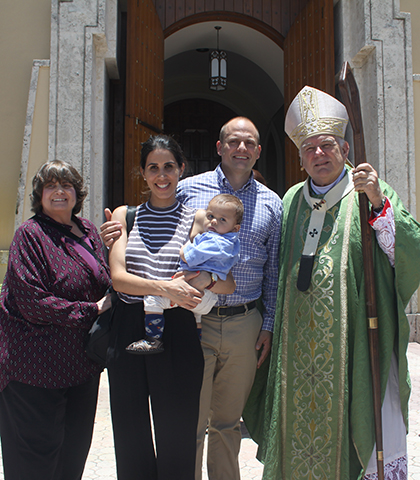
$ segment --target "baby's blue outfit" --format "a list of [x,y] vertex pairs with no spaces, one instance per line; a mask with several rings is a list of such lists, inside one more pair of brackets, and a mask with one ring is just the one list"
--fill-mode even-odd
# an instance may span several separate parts
[[[195,271],[205,271],[217,274],[220,279],[225,280],[232,267],[239,261],[240,241],[237,232],[231,232],[222,235],[215,232],[206,232],[201,234],[196,235],[193,241],[186,244],[183,251],[187,263],[180,259],[180,270]],[[171,304],[170,298],[159,296],[147,295],[143,298],[145,312],[152,313],[161,314],[163,310],[175,307],[177,305]],[[197,323],[201,323],[201,316],[209,313],[218,300],[218,295],[205,288],[201,303],[191,310],[194,313]],[[162,335],[164,327],[164,319],[162,315],[159,319],[159,324],[160,334],[155,333],[156,327],[152,330],[150,325],[147,324],[148,320],[148,316],[146,314],[146,331],[147,335],[157,337]]]
[[186,262],[181,259],[180,264],[180,269],[190,271],[205,271],[217,274],[220,279],[226,280],[227,275],[239,259],[240,245],[239,237],[237,232],[230,232],[222,235],[211,231],[196,235],[192,243],[185,244],[183,252]]

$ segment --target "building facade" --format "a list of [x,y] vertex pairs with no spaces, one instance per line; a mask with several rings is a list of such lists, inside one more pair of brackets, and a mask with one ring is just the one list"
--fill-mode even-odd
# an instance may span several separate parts
[[[83,173],[90,192],[81,214],[99,226],[103,220],[103,207],[142,202],[143,185],[139,172],[139,144],[151,134],[160,131],[173,134],[181,143],[190,162],[191,173],[209,170],[218,163],[214,146],[221,125],[234,115],[243,115],[253,119],[260,131],[263,150],[257,167],[280,195],[301,177],[296,154],[283,133],[284,113],[291,100],[305,83],[338,95],[337,80],[343,61],[350,61],[359,87],[363,112],[367,159],[399,194],[410,211],[416,216],[416,205],[420,206],[416,186],[420,180],[420,153],[416,154],[415,145],[420,145],[420,53],[412,49],[420,30],[420,7],[416,0],[184,0],[5,0],[0,18],[1,55],[3,68],[0,74],[0,163],[3,173],[0,178],[0,193],[3,209],[0,219],[0,282],[5,273],[8,250],[15,228],[31,214],[29,204],[30,181],[37,168],[46,160],[57,158],[69,161]],[[227,53],[227,88],[221,92],[209,89],[209,54],[217,48],[217,25],[219,29],[219,48]],[[415,330],[417,301],[414,297],[409,308]]]

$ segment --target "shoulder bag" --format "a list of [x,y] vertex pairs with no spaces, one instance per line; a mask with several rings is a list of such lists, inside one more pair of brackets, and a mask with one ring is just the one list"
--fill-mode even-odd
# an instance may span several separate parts
[[[111,335],[111,330],[114,312],[119,301],[119,298],[115,291],[111,287],[112,301],[112,307],[99,316],[93,324],[88,334],[88,335],[85,347],[88,357],[101,365],[106,366]],[[127,227],[127,236],[134,225],[136,207],[127,207],[126,219]]]
[[[85,345],[85,349],[88,357],[92,360],[104,366],[107,364],[107,356],[111,333],[112,320],[114,311],[119,300],[117,293],[111,288],[106,292],[111,294],[112,307],[98,316],[88,333]],[[99,263],[99,259],[93,249],[81,239],[68,230],[53,223],[42,217],[36,217],[36,220],[49,224],[61,231],[67,236],[75,240],[93,255]],[[127,207],[126,219],[127,227],[127,236],[134,224],[136,207]]]

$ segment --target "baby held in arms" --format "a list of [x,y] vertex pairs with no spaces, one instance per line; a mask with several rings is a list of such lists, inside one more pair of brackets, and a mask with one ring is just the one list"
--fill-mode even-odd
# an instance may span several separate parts
[[[190,235],[190,241],[180,249],[180,269],[190,271],[208,271],[211,275],[211,282],[206,288],[200,304],[192,310],[197,322],[198,333],[201,337],[201,316],[209,313],[217,301],[218,296],[210,290],[219,278],[224,281],[231,269],[239,261],[240,242],[238,237],[244,209],[241,200],[233,195],[225,194],[219,194],[210,201],[206,210],[199,209],[196,214],[194,226]],[[146,337],[129,345],[126,349],[131,353],[138,354],[151,354],[163,352],[164,348],[162,339],[165,321],[163,311],[175,307],[167,297],[146,295],[144,299]]]

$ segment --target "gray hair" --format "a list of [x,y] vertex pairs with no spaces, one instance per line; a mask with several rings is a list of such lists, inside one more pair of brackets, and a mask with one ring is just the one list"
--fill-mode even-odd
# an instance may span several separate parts
[[[343,148],[346,141],[344,138],[333,135],[332,135],[339,146],[341,148]],[[301,160],[302,158],[302,148],[305,143],[303,142],[300,148],[299,149],[299,153],[300,163],[302,164]]]

